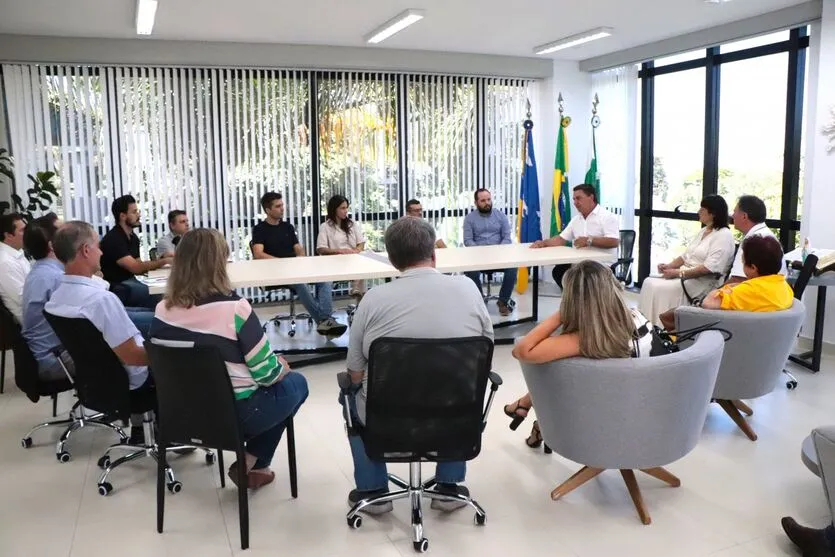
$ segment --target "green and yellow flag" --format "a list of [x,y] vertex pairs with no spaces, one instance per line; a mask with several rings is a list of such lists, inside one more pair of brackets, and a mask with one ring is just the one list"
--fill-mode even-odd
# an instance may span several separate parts
[[569,203],[571,198],[567,174],[569,166],[568,142],[566,133],[566,129],[571,121],[570,117],[562,117],[558,134],[555,159],[551,213],[550,237],[556,236],[564,230],[570,220],[570,207]]

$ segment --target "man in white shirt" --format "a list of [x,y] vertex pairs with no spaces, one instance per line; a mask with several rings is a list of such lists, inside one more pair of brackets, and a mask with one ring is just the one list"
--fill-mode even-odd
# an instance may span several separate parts
[[[767,212],[764,202],[758,197],[751,195],[743,195],[739,199],[732,215],[734,227],[745,235],[739,243],[752,236],[775,236],[765,223]],[[732,284],[745,281],[746,277],[743,270],[742,251],[738,247],[727,284]]]
[[16,212],[0,216],[0,233],[2,233],[2,242],[0,242],[0,298],[5,306],[14,316],[18,323],[22,322],[22,294],[25,280],[31,269],[30,264],[22,250],[25,225],[24,217]]
[[[406,215],[411,216],[417,218],[423,218],[423,211],[422,206],[420,201],[416,199],[410,199],[406,204]],[[442,249],[447,247],[445,243],[442,238],[437,238],[435,243],[435,247]]]
[[[579,214],[573,217],[566,228],[558,236],[545,240],[540,240],[533,243],[532,248],[563,246],[570,242],[577,248],[592,247],[606,249],[615,254],[619,245],[620,237],[618,217],[599,205],[598,205],[594,186],[587,184],[582,184],[573,188],[573,203]],[[562,289],[562,277],[571,265],[556,265],[553,270],[552,275],[558,286]]]

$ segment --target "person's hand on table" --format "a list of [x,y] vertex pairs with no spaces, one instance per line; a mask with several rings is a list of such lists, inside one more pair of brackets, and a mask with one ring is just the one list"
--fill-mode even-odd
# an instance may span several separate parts
[[662,273],[663,277],[667,279],[672,279],[679,278],[680,274],[678,269],[674,269],[669,267],[665,269],[664,269]]
[[582,248],[591,247],[591,238],[583,236],[584,237],[579,237],[574,240],[574,246],[578,248]]
[[342,249],[338,250],[339,255],[340,254],[354,254],[359,253],[359,251],[355,249],[351,249],[345,248],[347,249]]
[[533,242],[532,242],[529,248],[536,249],[547,247],[546,241],[544,240],[537,240]]

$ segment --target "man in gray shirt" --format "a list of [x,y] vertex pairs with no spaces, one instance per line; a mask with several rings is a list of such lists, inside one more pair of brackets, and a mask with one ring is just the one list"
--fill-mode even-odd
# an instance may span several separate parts
[[[385,245],[389,260],[402,273],[400,278],[369,290],[358,307],[351,327],[347,358],[347,367],[353,383],[362,386],[356,394],[357,414],[354,418],[362,423],[365,418],[366,386],[365,374],[370,346],[376,338],[386,337],[427,338],[449,338],[483,336],[493,339],[492,322],[479,292],[466,277],[443,275],[435,269],[435,233],[433,227],[423,219],[408,216],[399,219],[385,231]],[[372,461],[368,458],[361,438],[357,435],[348,435],[353,458],[356,487],[349,495],[350,506],[367,497],[389,490],[386,463]],[[464,481],[466,466],[464,462],[444,462],[437,465],[436,476],[439,491],[469,495],[467,488],[458,484]],[[432,509],[453,510],[465,504],[458,501],[432,501]],[[392,510],[392,502],[386,502],[364,508],[364,513],[377,514]]]
[[[508,218],[503,212],[493,209],[491,192],[484,188],[479,188],[474,194],[476,209],[467,215],[464,220],[463,231],[464,244],[466,247],[508,244],[512,243],[511,236],[511,229]],[[497,305],[502,316],[510,315],[514,304],[511,298],[513,288],[516,282],[517,274],[517,268],[502,270],[503,278]],[[481,293],[481,271],[465,272],[467,277],[473,280]]]
[[190,228],[188,216],[184,210],[173,210],[168,213],[168,220],[170,232],[158,240],[157,247],[157,257],[161,258],[166,257],[173,257],[177,246],[181,238]]

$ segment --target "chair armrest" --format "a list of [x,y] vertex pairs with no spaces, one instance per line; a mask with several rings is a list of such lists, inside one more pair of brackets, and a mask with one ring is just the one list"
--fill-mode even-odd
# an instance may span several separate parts
[[491,384],[491,389],[494,390],[503,384],[503,381],[500,375],[495,372],[491,371],[488,377]]
[[337,373],[337,380],[340,390],[348,390],[352,387],[352,382],[350,376],[346,370],[342,372]]
[[490,370],[488,377],[490,382],[490,391],[487,402],[486,402],[482,417],[482,431],[486,426],[486,422],[495,397],[495,395],[500,385],[502,385],[503,381],[500,375]]
[[[682,289],[684,293],[689,305],[694,305],[697,301],[700,305],[701,300],[691,295],[687,289],[686,285],[686,281],[702,277],[681,277],[680,280]],[[719,273],[712,273],[710,274],[701,276],[713,276],[714,280],[720,280],[723,274]]]

